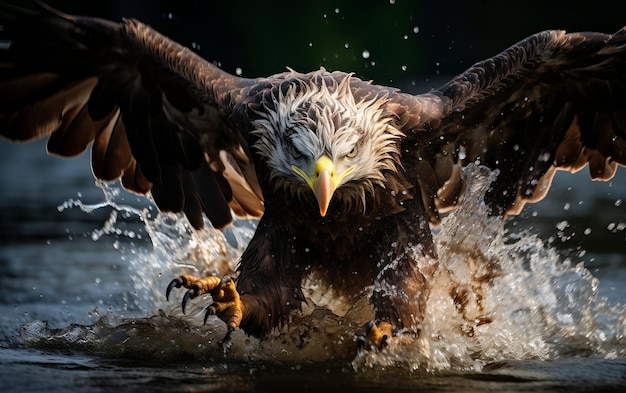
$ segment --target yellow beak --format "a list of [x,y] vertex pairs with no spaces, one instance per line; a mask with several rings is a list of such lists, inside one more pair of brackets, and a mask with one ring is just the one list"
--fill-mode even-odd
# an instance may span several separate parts
[[291,166],[292,170],[304,179],[312,190],[318,202],[320,215],[323,217],[326,215],[329,204],[337,187],[343,178],[354,169],[354,165],[341,174],[337,175],[335,171],[334,163],[328,156],[324,155],[317,160],[314,167],[313,174],[308,174],[294,165]]
[[325,216],[336,187],[335,180],[335,172],[334,165],[331,159],[326,156],[322,156],[316,163],[313,178],[313,186],[312,188],[315,196],[318,202],[320,214],[323,218]]

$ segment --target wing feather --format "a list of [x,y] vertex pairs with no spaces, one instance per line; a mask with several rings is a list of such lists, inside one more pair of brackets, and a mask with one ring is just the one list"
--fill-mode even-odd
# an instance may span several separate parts
[[[123,123],[120,120],[120,113],[118,108],[108,118],[101,120],[106,123],[101,132],[96,135],[92,149],[92,169],[95,176],[100,179],[107,181],[111,181],[116,179],[123,175],[126,170],[131,167],[131,163],[134,161]],[[142,191],[132,189],[133,191],[140,192]]]
[[[194,53],[135,20],[124,20],[120,23],[94,18],[65,15],[38,2],[38,10],[26,10],[6,5],[2,5],[0,39],[11,44],[0,52],[0,135],[12,140],[30,140],[48,136],[48,151],[64,156],[81,154],[92,142],[92,168],[95,176],[106,181],[122,178],[123,186],[135,192],[150,193],[159,208],[166,211],[184,211],[195,227],[202,227],[202,211],[216,227],[222,227],[232,220],[231,209],[241,215],[258,217],[263,211],[263,199],[242,130],[234,128],[230,117],[242,90],[252,85],[254,81],[236,77],[220,70]],[[224,165],[220,151],[239,158]]]
[[[417,97],[400,97],[400,102],[409,102],[417,98],[428,99],[431,105],[412,110],[414,116],[420,115],[422,124],[415,130],[405,130],[403,164],[429,196],[431,222],[438,222],[440,212],[454,207],[464,190],[458,169],[474,161],[501,171],[486,198],[494,214],[518,214],[526,202],[538,201],[546,195],[556,170],[576,171],[588,165],[592,179],[605,180],[612,178],[619,165],[626,165],[626,28],[612,35],[597,33],[566,33],[562,31],[546,31],[529,37],[490,59],[479,62],[437,90]],[[412,163],[419,159],[419,166]]]

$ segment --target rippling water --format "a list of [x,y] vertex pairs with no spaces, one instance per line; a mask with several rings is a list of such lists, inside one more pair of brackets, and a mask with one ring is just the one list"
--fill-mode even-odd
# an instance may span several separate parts
[[[201,274],[225,272],[232,268],[252,229],[245,221],[224,235],[212,230],[195,233],[177,216],[159,215],[143,200],[109,186],[94,187],[86,156],[74,162],[46,157],[41,143],[19,146],[0,143],[0,391],[74,390],[177,391],[285,391],[294,386],[306,391],[337,389],[355,390],[438,391],[608,390],[626,388],[626,206],[626,175],[622,169],[611,183],[590,183],[586,173],[558,175],[547,201],[528,206],[523,216],[506,222],[485,216],[478,202],[489,175],[475,168],[473,177],[482,178],[459,210],[447,217],[435,236],[443,266],[435,279],[422,334],[416,342],[392,344],[389,350],[356,355],[354,334],[361,331],[364,304],[354,305],[341,317],[313,304],[284,328],[261,342],[236,331],[230,348],[219,347],[224,328],[212,319],[202,326],[203,301],[196,301],[184,316],[178,300],[167,303],[162,292],[171,278],[185,271]],[[454,305],[453,295],[462,293],[467,301],[462,308]],[[496,278],[485,281],[486,273]]]

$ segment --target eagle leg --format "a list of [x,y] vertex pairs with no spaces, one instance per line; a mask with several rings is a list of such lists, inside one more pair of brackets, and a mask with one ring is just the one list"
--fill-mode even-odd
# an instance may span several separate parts
[[[387,222],[383,222],[384,231],[381,235],[377,252],[380,260],[390,260],[385,264],[377,264],[374,282],[374,289],[370,299],[375,311],[375,318],[378,324],[368,323],[365,336],[357,341],[357,345],[383,348],[392,342],[401,341],[405,338],[410,341],[419,336],[421,325],[425,316],[427,300],[430,292],[429,284],[438,268],[437,257],[427,217],[420,199],[416,198],[412,203],[405,203],[406,210],[389,218]],[[391,333],[397,333],[402,330],[402,334],[396,336]]]
[[227,276],[221,278],[214,276],[209,276],[202,278],[189,275],[181,275],[171,281],[166,290],[166,297],[168,301],[171,289],[183,287],[188,289],[183,296],[182,305],[182,309],[184,314],[187,301],[206,293],[210,294],[214,302],[206,308],[204,322],[206,323],[209,315],[215,315],[228,325],[228,330],[222,343],[228,341],[232,333],[241,323],[243,317],[244,307],[239,295],[236,289],[235,284],[231,277]]

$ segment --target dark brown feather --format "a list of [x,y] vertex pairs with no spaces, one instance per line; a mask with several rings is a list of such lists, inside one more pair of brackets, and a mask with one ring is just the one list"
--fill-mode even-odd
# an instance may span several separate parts
[[[612,36],[598,33],[567,33],[560,31],[547,31],[531,36],[494,57],[478,63],[431,94],[441,101],[433,110],[422,110],[420,114],[426,123],[420,132],[409,131],[403,147],[410,153],[403,155],[402,160],[409,172],[417,174],[433,223],[438,221],[438,212],[453,208],[464,191],[458,169],[474,161],[501,171],[487,197],[494,214],[515,214],[520,212],[526,202],[536,202],[545,196],[556,169],[576,171],[587,165],[592,179],[609,180],[619,165],[626,165],[626,35],[623,29]],[[400,96],[402,102],[409,102],[410,98]],[[417,166],[411,160],[422,160]]]
[[[204,211],[219,228],[231,221],[230,208],[244,216],[259,216],[263,210],[262,197],[250,159],[237,159],[235,164],[222,165],[219,150],[236,156],[247,149],[243,137],[229,125],[227,118],[237,96],[237,92],[253,82],[225,73],[191,52],[133,19],[117,23],[95,18],[64,15],[40,3],[39,9],[32,11],[4,5],[2,39],[10,43],[9,49],[0,51],[0,135],[12,140],[27,140],[50,136],[48,147],[50,152],[64,156],[73,156],[82,152],[93,142],[92,164],[95,177],[108,181],[121,177],[123,186],[135,192],[146,193],[150,191],[158,207],[166,211],[184,211],[195,226],[203,226],[197,212]],[[227,181],[220,186],[198,192],[194,172],[205,166],[205,157],[210,159],[216,176]],[[235,170],[232,175],[221,173]]]
[[[120,177],[130,166],[133,159],[123,123],[120,118],[120,113],[118,109],[115,109],[105,118],[101,120],[105,125],[100,133],[96,136],[92,149],[92,169],[95,176],[100,179],[107,181],[112,181]],[[139,190],[132,190],[138,192]]]

